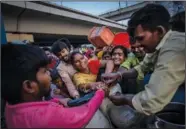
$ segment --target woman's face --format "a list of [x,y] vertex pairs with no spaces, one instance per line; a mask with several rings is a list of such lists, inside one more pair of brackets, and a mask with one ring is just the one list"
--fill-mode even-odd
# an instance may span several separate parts
[[112,60],[113,60],[115,65],[120,65],[124,62],[126,57],[125,56],[122,50],[123,49],[117,48],[119,49],[115,49],[112,55]]
[[86,69],[87,69],[88,65],[88,62],[87,57],[86,59],[83,55],[79,54],[75,54],[74,56],[73,65],[77,70],[82,71]]

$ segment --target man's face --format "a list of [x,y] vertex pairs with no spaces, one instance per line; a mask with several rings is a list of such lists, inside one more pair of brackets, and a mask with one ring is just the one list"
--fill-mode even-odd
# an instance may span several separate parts
[[51,80],[50,72],[45,68],[40,68],[36,75],[37,80],[39,84],[38,85],[39,89],[39,93],[42,95],[46,96],[50,94],[50,90]]
[[46,69],[48,68],[40,68],[36,74],[36,77],[37,81],[31,81],[31,83],[27,84],[27,86],[25,87],[28,87],[23,89],[26,91],[27,95],[28,93],[32,95],[32,97],[37,98],[42,98],[44,96],[49,96],[50,94],[50,89],[51,81],[50,72]]
[[139,44],[138,46],[139,48],[144,50],[147,53],[152,53],[157,49],[155,49],[158,44],[159,43],[161,39],[158,33],[158,31],[151,32],[147,30],[144,30],[141,25],[138,25],[136,29],[135,30],[134,36],[135,40],[135,44]]
[[59,59],[65,61],[66,63],[69,59],[69,50],[68,50],[65,48],[61,50],[57,55]]
[[144,47],[140,47],[142,46],[138,43],[133,44],[131,46],[131,50],[136,56],[137,57],[141,58],[145,56],[145,52],[143,48]]

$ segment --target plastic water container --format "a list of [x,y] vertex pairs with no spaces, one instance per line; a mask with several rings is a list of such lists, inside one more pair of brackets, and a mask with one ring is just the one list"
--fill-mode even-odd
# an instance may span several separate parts
[[109,28],[105,26],[101,27],[93,27],[90,31],[88,35],[88,39],[95,47],[99,48],[103,48],[105,46],[109,46],[111,45],[113,41],[115,36]]

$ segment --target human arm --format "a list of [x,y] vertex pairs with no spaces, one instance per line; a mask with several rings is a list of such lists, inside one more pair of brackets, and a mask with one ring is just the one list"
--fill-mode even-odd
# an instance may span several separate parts
[[[185,47],[182,45],[178,46],[179,42],[176,47],[175,45],[170,50],[170,47],[165,48],[159,55],[159,58],[157,64],[149,82],[150,83],[145,86],[145,90],[141,92],[134,96],[132,100],[133,105],[136,110],[147,115],[153,114],[157,112],[162,110],[171,100],[180,85],[184,82],[185,78],[185,54],[183,48]],[[178,48],[182,46],[182,48],[178,49]]]
[[62,79],[66,86],[69,93],[71,97],[75,98],[79,98],[80,94],[79,96],[79,93],[73,83],[68,73],[61,69],[62,68],[57,68],[58,71]]
[[[111,101],[116,105],[120,106],[121,105],[128,105],[140,112],[145,114],[148,115],[155,113],[161,110],[164,106],[170,102],[173,96],[178,88],[184,81],[185,75],[184,70],[184,62],[182,62],[183,64],[181,64],[180,59],[182,59],[176,56],[173,59],[172,57],[173,60],[177,62],[178,63],[174,63],[171,61],[168,63],[159,62],[159,66],[157,66],[150,80],[149,85],[148,83],[145,87],[145,90],[139,93],[133,97],[126,97],[128,96],[122,94],[118,94],[110,96]],[[180,68],[179,69],[175,69],[175,67],[179,64]]]
[[144,60],[134,67],[135,68],[130,69],[131,65],[135,64],[133,61],[132,63],[130,58],[123,63],[120,67],[116,73],[102,74],[101,79],[105,82],[106,79],[107,81],[109,77],[109,81],[105,83],[111,83],[117,80],[117,79],[126,78],[136,78],[138,77],[143,78],[144,73],[151,69],[153,67],[153,63],[154,63],[156,57],[156,53],[152,53],[154,54],[147,54],[144,59]]
[[93,83],[83,84],[79,84],[78,87],[79,91],[81,91],[85,93],[87,93],[91,91],[92,90],[96,89],[96,87],[103,86],[104,87],[105,86],[106,87],[105,83],[101,82],[91,82]]
[[100,60],[101,68],[105,68],[105,73],[109,73],[113,72],[114,68],[114,64],[113,60]]
[[102,81],[108,84],[112,83],[120,79],[125,78],[136,78],[138,74],[136,70],[134,68],[129,70],[125,69],[127,68],[120,67],[118,71],[114,73],[112,73],[102,74],[101,77]]

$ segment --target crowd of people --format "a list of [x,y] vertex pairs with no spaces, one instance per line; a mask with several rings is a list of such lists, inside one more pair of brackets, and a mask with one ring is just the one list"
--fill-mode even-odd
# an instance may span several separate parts
[[[135,127],[139,126],[142,121],[147,117],[160,111],[169,103],[174,100],[179,89],[184,87],[185,77],[185,13],[181,12],[171,18],[169,13],[163,6],[155,4],[148,4],[133,14],[128,23],[127,33],[130,37],[127,45],[117,44],[100,48],[96,48],[92,47],[86,50],[79,48],[73,49],[69,40],[65,38],[60,39],[52,44],[51,49],[47,48],[42,48],[29,44],[24,45],[9,43],[1,46],[2,54],[2,61],[1,65],[2,79],[2,99],[6,102],[5,111],[6,126],[9,128],[92,128]],[[69,107],[68,102],[71,100],[80,98],[95,90],[94,96],[86,103],[79,106]],[[127,116],[128,111],[133,114],[132,117]],[[177,101],[184,103],[183,97]]]

